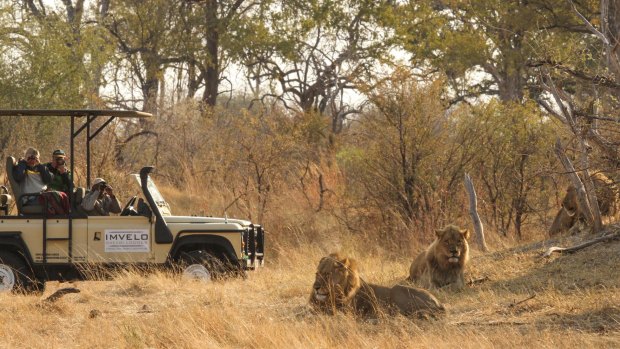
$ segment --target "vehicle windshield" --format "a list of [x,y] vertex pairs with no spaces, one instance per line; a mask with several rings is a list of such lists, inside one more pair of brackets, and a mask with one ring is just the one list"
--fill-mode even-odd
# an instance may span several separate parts
[[[159,191],[151,177],[149,176],[147,179],[147,187],[156,205],[157,205],[162,216],[170,216],[171,212],[169,204],[165,200],[161,193]],[[141,189],[141,183],[139,174],[133,174],[138,184]]]

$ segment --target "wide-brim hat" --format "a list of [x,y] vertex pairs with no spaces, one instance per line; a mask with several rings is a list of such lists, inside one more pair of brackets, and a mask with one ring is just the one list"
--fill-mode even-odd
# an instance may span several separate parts
[[105,183],[105,180],[102,178],[96,178],[93,183],[93,186],[95,186],[101,183]]
[[52,155],[54,156],[52,157],[66,157],[66,155],[64,151],[65,150],[59,149],[55,150],[54,150]]

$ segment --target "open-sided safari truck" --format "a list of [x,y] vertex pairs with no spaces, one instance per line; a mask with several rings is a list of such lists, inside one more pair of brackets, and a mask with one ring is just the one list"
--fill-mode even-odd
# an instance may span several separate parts
[[[222,218],[186,216],[172,216],[169,205],[162,196],[149,175],[154,167],[143,167],[139,174],[133,174],[140,189],[141,197],[135,196],[128,199],[119,216],[87,216],[76,210],[91,184],[90,143],[100,132],[116,118],[143,118],[152,116],[146,113],[131,111],[83,110],[0,110],[0,117],[12,115],[54,117],[70,117],[70,171],[74,173],[75,138],[84,133],[86,138],[86,188],[73,188],[69,197],[71,212],[67,215],[48,215],[43,206],[21,206],[21,196],[34,193],[21,193],[19,185],[13,177],[13,168],[16,164],[16,158],[9,156],[6,162],[6,170],[13,196],[9,195],[8,188],[0,188],[0,291],[41,289],[46,280],[70,280],[85,278],[93,268],[137,265],[178,266],[182,272],[196,278],[210,279],[212,275],[227,272],[240,272],[263,265],[264,232],[262,227],[245,220]],[[12,200],[16,203],[17,215],[9,215]],[[106,120],[95,128],[94,121],[102,118]]]

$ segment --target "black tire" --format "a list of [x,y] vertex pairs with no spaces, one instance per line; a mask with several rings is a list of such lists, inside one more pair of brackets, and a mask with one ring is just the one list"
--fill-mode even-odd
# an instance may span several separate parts
[[220,258],[204,250],[193,250],[195,251],[183,252],[182,251],[180,260],[181,270],[185,270],[192,265],[200,265],[205,267],[208,271],[213,279],[217,280],[222,279],[228,276],[232,276],[238,268],[235,268],[227,258]]
[[14,252],[6,251],[0,251],[0,291],[10,291],[16,293],[28,293],[43,291],[44,284],[35,278],[31,269],[22,257]]

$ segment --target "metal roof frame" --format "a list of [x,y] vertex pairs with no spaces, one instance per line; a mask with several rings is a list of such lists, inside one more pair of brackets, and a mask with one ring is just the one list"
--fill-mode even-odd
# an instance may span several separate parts
[[[116,118],[150,118],[154,116],[149,113],[137,111],[115,110],[76,109],[75,109],[0,109],[0,117],[5,116],[29,116],[33,117],[37,116],[52,117],[71,117],[70,141],[71,173],[74,173],[74,139],[84,130],[86,130],[86,187],[90,188],[91,169],[90,160],[90,142],[108,125]],[[107,120],[93,132],[91,132],[91,124],[99,117],[107,117]],[[76,131],[76,119],[86,118]]]

